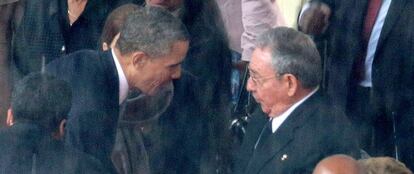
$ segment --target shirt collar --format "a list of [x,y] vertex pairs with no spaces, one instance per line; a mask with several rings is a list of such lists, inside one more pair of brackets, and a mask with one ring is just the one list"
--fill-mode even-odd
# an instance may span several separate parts
[[299,101],[294,104],[288,109],[280,115],[276,117],[272,117],[271,119],[272,123],[272,133],[275,133],[276,131],[281,125],[295,109],[305,101],[316,92],[319,88],[320,87],[317,87],[310,93]]
[[111,49],[112,56],[114,60],[116,67],[119,80],[119,104],[121,104],[127,97],[129,88],[127,80],[122,68],[116,55],[113,49]]

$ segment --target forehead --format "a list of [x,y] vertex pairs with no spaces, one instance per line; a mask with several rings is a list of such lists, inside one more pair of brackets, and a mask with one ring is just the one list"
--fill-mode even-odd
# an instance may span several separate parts
[[269,74],[274,72],[272,67],[271,64],[271,53],[269,49],[256,48],[253,52],[249,66],[249,70],[253,73],[258,74]]

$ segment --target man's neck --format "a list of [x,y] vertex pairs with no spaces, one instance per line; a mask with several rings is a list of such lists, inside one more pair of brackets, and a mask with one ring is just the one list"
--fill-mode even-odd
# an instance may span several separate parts
[[126,65],[124,64],[126,64],[124,56],[123,56],[118,48],[114,47],[112,49],[116,57],[116,58],[120,64],[124,72],[125,72],[126,67],[125,67]]
[[274,117],[276,117],[282,114],[288,110],[293,106],[299,102],[300,102],[305,98],[310,97],[310,94],[316,92],[317,89],[319,89],[319,87],[314,87],[316,88],[304,89],[305,88],[300,89],[297,91],[296,92],[283,107],[285,109],[279,109],[278,108],[279,112],[269,114],[269,116]]

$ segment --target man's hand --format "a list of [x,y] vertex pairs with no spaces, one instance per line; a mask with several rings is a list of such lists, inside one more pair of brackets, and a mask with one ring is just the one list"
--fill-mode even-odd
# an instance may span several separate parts
[[11,25],[14,14],[15,8],[17,3],[9,3],[0,5],[0,127],[5,126],[6,120],[7,110],[9,107],[11,89],[12,85],[10,69],[10,65],[11,61],[9,52],[11,44],[11,38],[12,33],[11,29]]
[[327,4],[319,2],[311,2],[309,8],[303,11],[303,12],[301,17],[299,21],[299,27],[301,31],[307,34],[316,35],[322,34],[327,28],[329,24],[329,19],[331,14],[331,10],[329,6]]

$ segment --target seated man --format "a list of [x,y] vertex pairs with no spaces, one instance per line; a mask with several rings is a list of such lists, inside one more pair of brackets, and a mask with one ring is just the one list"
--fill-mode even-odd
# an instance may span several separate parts
[[246,89],[251,92],[256,101],[260,104],[261,108],[264,113],[256,112],[247,128],[245,137],[240,150],[236,164],[236,173],[256,174],[279,173],[283,174],[290,173],[311,173],[315,165],[323,158],[338,153],[358,156],[358,150],[354,136],[351,132],[352,128],[344,114],[329,104],[319,89],[321,77],[321,64],[319,54],[312,40],[303,33],[284,27],[280,27],[266,32],[258,38],[256,47],[253,53],[249,67],[250,75]]
[[90,173],[104,173],[103,167],[97,159],[76,150],[65,147],[63,142],[64,128],[67,116],[71,106],[71,92],[68,84],[51,76],[43,74],[36,73],[28,76],[18,83],[17,83],[12,95],[12,105],[8,115],[8,122],[11,127],[0,130],[0,173],[14,173],[19,174],[34,173],[49,174],[63,173],[67,174]]

